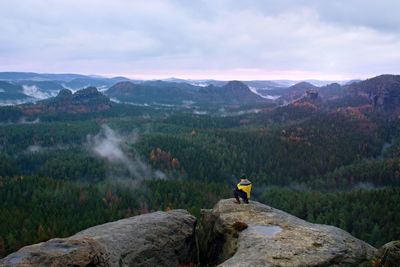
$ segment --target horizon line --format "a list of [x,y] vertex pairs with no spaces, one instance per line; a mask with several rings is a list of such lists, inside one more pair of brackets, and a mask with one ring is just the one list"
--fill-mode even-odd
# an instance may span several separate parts
[[[231,72],[217,73],[210,74],[208,77],[201,72],[201,74],[195,73],[183,73],[178,71],[174,74],[170,72],[166,73],[165,72],[145,73],[98,73],[62,71],[61,72],[33,71],[14,71],[0,71],[0,73],[33,73],[41,75],[49,74],[52,75],[71,75],[94,76],[106,78],[124,77],[133,80],[166,80],[170,79],[187,80],[205,80],[228,81],[238,80],[239,81],[280,81],[284,80],[293,81],[305,81],[309,80],[322,81],[340,81],[363,80],[383,75],[398,75],[400,74],[387,73],[364,75],[345,76],[339,75],[326,75],[316,74],[315,76],[310,73],[302,72],[294,72],[292,76],[288,73],[273,73],[274,75],[267,77],[259,77],[260,72],[255,75],[236,75]],[[306,74],[303,76],[300,74]]]

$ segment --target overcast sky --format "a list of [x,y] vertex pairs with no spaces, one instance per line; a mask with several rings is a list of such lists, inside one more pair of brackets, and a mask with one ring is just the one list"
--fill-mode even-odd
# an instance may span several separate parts
[[400,74],[400,0],[394,0],[252,0],[212,0],[208,1],[150,0],[137,1],[131,0],[0,0],[0,71],[24,71],[57,73],[66,72],[87,74],[122,75],[134,78],[163,78],[167,77],[233,79],[340,79],[365,78],[384,73]]

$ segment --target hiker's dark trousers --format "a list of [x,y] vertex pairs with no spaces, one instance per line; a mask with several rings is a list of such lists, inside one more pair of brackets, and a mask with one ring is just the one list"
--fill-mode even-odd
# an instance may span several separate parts
[[240,190],[237,188],[236,187],[233,191],[234,196],[238,202],[240,202],[239,197],[242,198],[245,203],[248,203],[248,200],[246,192],[242,191],[244,190]]

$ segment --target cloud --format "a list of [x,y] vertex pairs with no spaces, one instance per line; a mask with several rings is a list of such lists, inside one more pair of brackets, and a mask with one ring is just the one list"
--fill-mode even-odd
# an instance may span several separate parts
[[130,75],[150,78],[174,76],[200,78],[277,78],[320,78],[337,79],[397,72],[400,67],[400,18],[397,14],[400,4],[397,0],[385,0],[323,1],[301,0],[262,1],[252,0],[243,1],[225,0],[182,1],[176,0],[132,1],[125,0],[107,1],[17,0],[0,2],[0,63],[0,70],[26,70],[50,72],[71,72]]
[[34,98],[37,99],[45,99],[51,97],[52,95],[42,91],[37,86],[33,85],[31,86],[27,85],[23,85],[23,92],[24,94]]
[[43,150],[43,147],[42,147],[38,145],[32,145],[28,146],[26,150],[27,150],[27,152],[31,153],[35,153],[39,152]]
[[19,105],[21,104],[33,102],[33,99],[27,98],[28,99],[8,100],[0,100],[0,106],[8,106]]
[[156,178],[157,179],[165,179],[166,175],[160,171],[153,171],[150,166],[141,160],[135,151],[128,153],[128,144],[134,144],[137,140],[138,136],[135,132],[129,136],[123,136],[119,134],[106,125],[103,125],[101,130],[96,136],[89,135],[87,136],[89,150],[99,157],[106,160],[111,165],[123,166],[128,170],[130,175],[140,181],[143,180]]
[[40,123],[40,118],[36,118],[35,120],[29,120],[25,117],[21,117],[18,121],[17,124],[35,124]]

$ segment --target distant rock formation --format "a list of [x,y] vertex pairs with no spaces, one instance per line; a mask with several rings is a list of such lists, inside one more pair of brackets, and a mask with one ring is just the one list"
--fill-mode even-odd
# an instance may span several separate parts
[[133,217],[93,227],[85,230],[65,239],[52,239],[43,243],[25,247],[1,260],[0,267],[20,266],[31,266],[35,267],[44,266],[71,266],[82,267],[89,266],[93,267],[98,266],[176,266],[190,264],[195,260],[195,245],[194,230],[196,219],[185,210],[175,210],[168,212],[157,212]]
[[247,205],[234,203],[234,199],[221,200],[212,210],[203,210],[198,233],[200,248],[200,259],[207,261],[210,266],[246,266],[250,267],[263,266],[369,266],[369,262],[373,257],[376,249],[364,242],[355,238],[348,233],[336,227],[309,223],[296,217],[258,202],[252,201]]
[[231,81],[221,87],[211,85],[204,87],[192,85],[186,83],[182,83],[158,81],[148,81],[139,84],[135,84],[131,82],[121,82],[114,85],[105,92],[107,96],[117,99],[124,102],[147,103],[159,103],[180,105],[186,101],[191,101],[202,104],[246,104],[253,103],[264,102],[267,100],[252,92],[247,85],[239,81]]
[[159,81],[148,81],[138,84],[127,81],[123,81],[114,85],[105,92],[106,95],[112,98],[118,99],[119,101],[126,102],[142,103],[150,104],[154,103],[175,104],[180,104],[184,101],[192,100],[193,96],[192,94],[196,87],[185,83],[179,83]]
[[325,100],[329,100],[339,98],[345,96],[345,92],[346,92],[345,88],[340,85],[341,84],[335,83],[331,83],[333,84],[330,84],[320,87],[318,91],[319,91],[320,98],[321,97]]
[[32,115],[39,115],[43,113],[84,113],[101,111],[109,109],[111,107],[111,103],[110,99],[105,96],[94,87],[90,87],[77,91],[73,94],[70,90],[66,89],[61,90],[56,97],[49,98],[45,100],[39,101],[37,103],[25,104],[18,106],[22,113],[27,116]]
[[310,99],[313,99],[314,100],[318,98],[318,91],[314,89],[310,89],[306,91],[306,97]]
[[285,90],[285,94],[278,101],[282,103],[294,101],[306,96],[306,92],[312,90],[317,92],[318,87],[314,86],[314,85],[307,82],[300,82],[296,84],[292,86],[291,86]]
[[400,75],[382,75],[375,77],[359,82],[353,83],[348,86],[348,91],[353,94],[359,96],[369,98],[371,103],[374,107],[382,110],[396,113],[400,112],[399,108],[400,104]]
[[200,96],[197,98],[201,101],[211,103],[215,103],[236,104],[240,105],[241,104],[247,104],[252,103],[265,102],[266,100],[260,96],[252,92],[247,85],[242,82],[238,81],[229,81],[228,83],[221,87],[214,86],[210,85],[211,86],[204,87],[199,90]]

